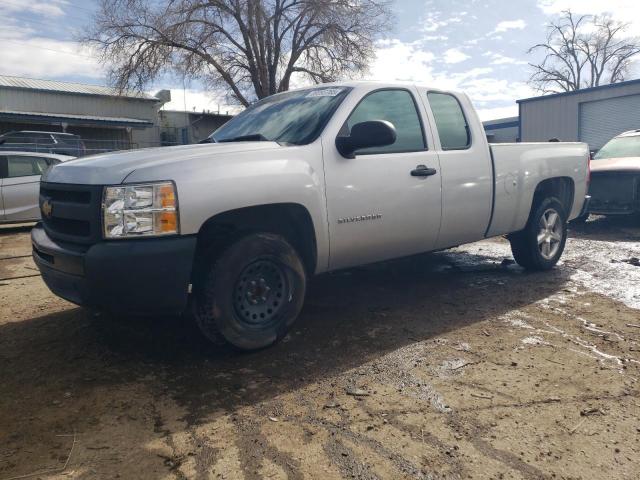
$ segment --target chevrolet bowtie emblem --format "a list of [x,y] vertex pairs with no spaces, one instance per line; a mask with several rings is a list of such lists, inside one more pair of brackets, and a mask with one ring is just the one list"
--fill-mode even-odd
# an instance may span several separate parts
[[53,209],[53,207],[50,200],[46,199],[42,204],[41,208],[42,214],[44,217],[49,218],[51,217]]

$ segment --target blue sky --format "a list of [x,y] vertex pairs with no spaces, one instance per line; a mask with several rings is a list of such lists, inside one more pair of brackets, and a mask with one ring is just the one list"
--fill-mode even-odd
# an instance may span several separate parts
[[[531,71],[526,62],[536,60],[525,53],[529,47],[545,38],[545,24],[567,7],[575,12],[595,14],[609,11],[615,18],[632,23],[631,33],[640,35],[640,9],[636,7],[637,0],[478,0],[397,0],[395,4],[396,23],[392,31],[376,45],[377,56],[366,79],[413,81],[438,87],[462,90],[469,94],[484,120],[518,114],[515,100],[537,94],[525,83]],[[91,0],[0,0],[0,74],[105,84],[105,70],[88,51],[80,49],[74,41],[74,34],[89,22],[95,3]],[[221,92],[206,92],[199,88],[197,82],[187,84],[185,93],[181,79],[168,76],[149,87],[150,91],[171,88],[173,100],[168,108],[181,109],[231,109]],[[640,76],[640,68],[635,64],[632,74],[633,79]]]

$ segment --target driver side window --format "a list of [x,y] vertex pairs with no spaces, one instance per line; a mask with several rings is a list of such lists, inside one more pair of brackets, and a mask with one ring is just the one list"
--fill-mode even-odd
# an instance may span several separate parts
[[356,155],[369,154],[411,152],[425,150],[426,145],[421,122],[413,96],[409,91],[401,89],[389,89],[376,91],[365,96],[355,108],[346,122],[346,126],[350,133],[352,126],[363,121],[386,120],[393,124],[396,130],[397,138],[394,144],[379,147],[374,147],[362,149],[355,152]]

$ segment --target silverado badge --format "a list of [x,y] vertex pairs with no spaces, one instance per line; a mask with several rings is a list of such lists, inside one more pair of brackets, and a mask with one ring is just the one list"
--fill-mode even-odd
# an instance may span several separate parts
[[378,220],[382,219],[382,214],[370,214],[366,215],[338,218],[337,223],[340,224],[356,222],[360,222],[374,220]]
[[53,209],[53,205],[49,199],[46,199],[42,204],[41,209],[42,215],[47,218],[50,218],[52,214]]

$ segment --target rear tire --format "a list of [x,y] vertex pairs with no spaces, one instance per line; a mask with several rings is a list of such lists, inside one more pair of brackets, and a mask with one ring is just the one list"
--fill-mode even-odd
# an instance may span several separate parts
[[562,204],[556,197],[550,197],[540,201],[534,206],[526,226],[523,230],[509,236],[513,256],[519,265],[528,270],[539,271],[548,270],[554,267],[562,255],[565,246],[567,235],[566,215]]
[[270,346],[285,336],[297,318],[303,306],[306,287],[306,276],[302,261],[294,248],[281,236],[268,233],[246,235],[233,244],[216,259],[208,269],[202,288],[197,291],[195,317],[201,331],[210,341],[219,342],[220,337],[240,350],[256,350]]

